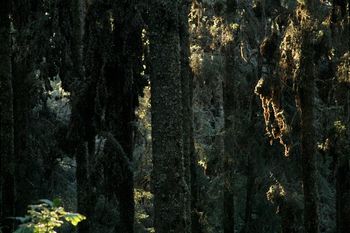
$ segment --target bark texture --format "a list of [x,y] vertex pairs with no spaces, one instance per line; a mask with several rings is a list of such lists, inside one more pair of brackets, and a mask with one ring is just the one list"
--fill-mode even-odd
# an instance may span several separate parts
[[[181,82],[182,90],[183,124],[183,148],[184,164],[185,172],[186,190],[187,194],[185,196],[186,205],[185,208],[187,208],[186,212],[187,230],[192,229],[191,222],[193,216],[195,223],[196,221],[196,210],[192,207],[191,192],[192,184],[196,180],[192,180],[191,173],[191,157],[194,156],[193,145],[193,130],[192,126],[193,122],[193,118],[192,103],[191,98],[192,78],[189,61],[190,55],[189,27],[188,16],[190,12],[191,1],[187,0],[181,0],[179,8],[179,27],[181,63]],[[198,226],[194,226],[195,230]]]
[[12,71],[11,60],[10,20],[9,16],[10,12],[10,5],[11,1],[5,0],[0,2],[0,222],[2,233],[13,233],[13,228],[12,221],[8,218],[14,216],[14,202],[15,198],[14,185],[14,130],[13,107]]
[[[348,231],[350,223],[350,165],[349,167],[350,131],[349,127],[350,125],[350,94],[349,83],[350,73],[344,74],[342,75],[338,72],[336,79],[337,84],[336,97],[338,103],[342,108],[341,114],[342,124],[344,124],[347,130],[343,131],[335,129],[331,136],[331,144],[330,155],[334,158],[334,162],[336,165],[335,169],[336,187],[336,217],[337,233],[344,233]],[[336,57],[339,59],[338,62],[342,60],[342,56],[349,52],[350,44],[350,0],[348,3],[334,0],[332,2],[332,8],[331,23],[330,27],[332,31],[332,42],[335,49]]]
[[306,14],[310,16],[310,19],[301,19],[301,37],[300,60],[300,65],[297,79],[299,80],[299,86],[297,92],[297,101],[299,105],[299,109],[301,114],[301,143],[302,165],[302,173],[304,197],[304,219],[305,231],[308,233],[319,233],[319,210],[318,203],[319,201],[317,185],[316,149],[316,139],[314,121],[315,123],[315,118],[314,114],[315,108],[315,81],[316,77],[315,62],[315,47],[312,41],[313,35],[313,22],[310,20],[315,20],[314,15],[317,0],[310,0],[305,2]]
[[348,232],[349,228],[348,227],[350,223],[350,182],[349,178],[350,174],[349,160],[346,155],[340,153],[335,156],[338,156],[337,166],[336,179],[336,198],[337,220],[337,233],[344,233]]
[[184,160],[183,145],[183,110],[181,76],[181,57],[179,27],[179,7],[180,1],[176,0],[153,0],[150,4],[152,11],[149,27],[150,31],[150,43],[151,73],[152,133],[153,163],[153,177],[155,221],[154,224],[156,232],[163,233],[188,232],[189,229],[186,211],[188,210],[186,197],[187,193],[186,188]]
[[[232,40],[227,43],[225,49],[225,65],[224,88],[223,92],[224,98],[224,128],[225,132],[224,137],[224,159],[223,163],[224,183],[224,194],[223,213],[224,211],[223,219],[223,223],[224,233],[234,233],[234,198],[233,181],[234,159],[234,137],[235,139],[234,130],[235,102],[234,65],[234,41]],[[234,13],[236,9],[236,4],[234,0],[226,0],[226,23],[229,24],[233,22],[234,18]]]

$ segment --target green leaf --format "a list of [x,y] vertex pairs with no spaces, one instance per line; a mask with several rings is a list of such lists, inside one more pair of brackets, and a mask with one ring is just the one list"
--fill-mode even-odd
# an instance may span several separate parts
[[50,207],[53,207],[54,205],[55,204],[51,201],[46,199],[40,199],[39,201],[46,204]]
[[53,207],[59,207],[63,204],[62,203],[61,199],[57,198],[53,199]]
[[77,226],[78,223],[86,219],[86,217],[80,214],[74,213],[69,213],[64,216],[64,217],[66,221],[70,222],[73,226]]

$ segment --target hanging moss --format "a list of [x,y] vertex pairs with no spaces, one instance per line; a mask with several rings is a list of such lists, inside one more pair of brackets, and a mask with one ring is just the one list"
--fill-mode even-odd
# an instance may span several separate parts
[[262,104],[263,112],[265,123],[265,129],[267,134],[270,139],[270,143],[272,144],[274,140],[279,140],[280,144],[284,146],[284,150],[285,156],[289,155],[291,145],[290,142],[290,128],[287,122],[281,102],[281,84],[279,78],[262,77],[259,81],[255,88],[255,92],[260,98]]

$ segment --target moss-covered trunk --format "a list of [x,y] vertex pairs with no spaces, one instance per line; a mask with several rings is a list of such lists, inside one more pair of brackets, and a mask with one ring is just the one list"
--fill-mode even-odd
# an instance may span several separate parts
[[187,209],[186,207],[187,203],[186,198],[187,193],[186,188],[183,147],[183,115],[182,96],[181,73],[180,65],[181,61],[179,27],[179,0],[154,0],[149,4],[152,11],[149,27],[150,31],[151,82],[152,126],[153,173],[153,177],[155,221],[154,224],[156,232],[163,233],[188,232],[188,222],[186,213]]

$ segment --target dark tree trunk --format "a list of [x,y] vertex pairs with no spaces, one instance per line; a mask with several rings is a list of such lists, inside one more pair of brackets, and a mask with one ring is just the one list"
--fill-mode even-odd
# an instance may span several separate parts
[[[234,41],[229,41],[225,46],[225,71],[223,92],[224,98],[224,128],[225,132],[224,137],[224,159],[223,163],[224,183],[224,198],[223,209],[224,207],[223,223],[224,233],[234,233],[234,193],[233,186],[234,156],[234,127],[235,105],[235,97],[234,70]],[[236,9],[236,4],[234,0],[226,0],[226,23],[229,24],[233,22],[234,18],[234,13]]]
[[28,155],[28,139],[29,109],[30,95],[28,91],[29,87],[28,83],[30,83],[29,70],[28,65],[23,61],[13,63],[13,80],[14,102],[14,149],[16,165],[15,167],[16,181],[16,206],[15,208],[16,216],[21,216],[25,214],[28,205],[38,198],[36,195],[36,188],[30,180],[34,176],[28,171],[32,169],[27,164],[33,164],[32,160]]
[[337,135],[334,137],[331,149],[331,156],[335,159],[336,169],[336,213],[337,233],[343,233],[348,232],[350,221],[350,178],[349,153],[350,153],[349,148],[350,148],[349,143],[350,131],[349,127],[350,123],[350,115],[348,111],[349,107],[350,92],[349,88],[342,86],[348,84],[339,84],[339,89],[337,90],[343,98],[339,102],[343,101],[343,111],[343,121],[346,126],[347,131],[343,132],[336,132]]
[[152,0],[150,4],[151,13],[149,26],[150,32],[151,81],[152,125],[153,171],[153,177],[155,221],[154,224],[156,232],[162,233],[189,232],[189,227],[186,213],[187,197],[185,175],[183,146],[183,116],[181,76],[181,70],[180,65],[181,61],[179,29],[179,0]]
[[[135,109],[139,92],[142,88],[140,83],[142,66],[142,20],[136,6],[137,1],[115,1],[110,4],[102,1],[97,1],[87,4],[87,13],[84,21],[84,16],[77,16],[82,12],[80,4],[73,4],[77,18],[71,17],[74,26],[72,49],[73,62],[80,72],[74,72],[77,77],[72,86],[73,98],[74,102],[72,111],[71,128],[72,133],[79,132],[75,135],[70,135],[78,142],[79,148],[76,154],[77,163],[78,197],[78,205],[83,213],[86,213],[89,220],[80,225],[80,232],[91,232],[99,223],[93,210],[98,195],[106,197],[106,202],[110,203],[118,201],[117,209],[120,216],[113,231],[120,233],[132,233],[134,224],[134,198],[133,173],[130,167],[133,151],[133,122],[135,118]],[[97,157],[95,145],[95,136],[105,137],[105,131],[114,145],[120,146],[120,151],[106,154],[102,157]],[[102,180],[100,175],[101,171],[94,166],[100,163],[105,164],[105,175]],[[84,33],[84,48],[82,53],[81,43],[82,33]],[[106,164],[103,159],[111,155],[110,164]],[[83,60],[85,69],[79,68]],[[112,26],[109,21],[112,16],[114,20]],[[79,58],[80,54],[84,54],[84,58]]]
[[[349,231],[350,219],[350,175],[349,158],[350,128],[349,130],[350,122],[350,90],[347,82],[340,82],[344,77],[337,77],[336,84],[337,89],[336,92],[336,97],[337,103],[343,107],[342,116],[342,122],[346,127],[346,132],[338,132],[335,130],[332,140],[330,151],[330,155],[334,158],[334,162],[336,166],[335,176],[336,180],[336,217],[337,233],[344,233]],[[350,44],[350,3],[348,0],[348,8],[345,10],[346,3],[342,5],[343,7],[340,12],[336,10],[340,2],[335,0],[332,1],[333,6],[331,19],[332,19],[331,27],[332,33],[332,43],[335,49],[336,58],[340,60],[345,53],[349,52]],[[350,77],[344,78],[348,80]],[[347,14],[343,14],[346,12],[347,10]]]
[[[76,146],[76,150],[75,154],[76,158],[76,171],[77,193],[77,212],[78,212],[90,218],[92,217],[91,205],[95,204],[90,201],[89,195],[91,195],[91,188],[89,180],[88,167],[88,154],[87,143],[80,141]],[[78,233],[89,233],[90,231],[91,219],[81,222],[78,227]]]
[[199,193],[198,195],[199,190],[197,177],[198,161],[195,150],[194,144],[193,111],[193,74],[190,65],[190,41],[188,15],[189,15],[192,1],[188,0],[182,0],[180,15],[180,35],[181,57],[181,74],[182,90],[183,112],[184,144],[185,174],[187,185],[189,188],[189,193],[186,198],[189,202],[188,207],[190,210],[188,218],[190,218],[190,227],[192,233],[201,233],[202,231],[199,219],[200,218],[198,209]]
[[14,181],[14,130],[13,107],[12,71],[11,62],[11,50],[10,27],[10,7],[11,1],[5,0],[0,2],[0,223],[3,233],[13,233],[13,226],[12,221],[7,218],[14,217],[14,202],[15,198]]
[[[74,83],[80,83],[85,79],[84,75],[83,62],[83,52],[84,46],[83,42],[84,34],[84,30],[85,22],[84,24],[85,16],[85,5],[84,0],[71,0],[73,1],[68,1],[71,5],[70,9],[71,9],[69,17],[72,20],[71,25],[72,30],[71,35],[72,35],[71,42],[71,48],[73,69],[73,77],[70,77]],[[60,19],[63,21],[66,19],[62,18]],[[78,90],[74,89],[72,90],[76,92]]]
[[349,180],[350,173],[349,160],[346,155],[340,154],[336,155],[340,157],[337,160],[336,183],[336,201],[337,223],[337,233],[345,233],[349,231],[350,217],[350,178]]
[[[317,177],[317,171],[315,158],[316,154],[315,132],[314,121],[314,99],[315,89],[314,78],[315,78],[313,61],[311,56],[313,55],[308,53],[312,48],[306,46],[303,54],[303,62],[301,63],[304,67],[301,79],[303,80],[301,85],[299,94],[300,98],[301,119],[302,151],[303,183],[305,203],[305,210],[304,214],[305,228],[308,233],[315,233],[319,232],[318,207]],[[304,44],[302,45],[307,46],[308,45]]]
[[28,164],[33,165],[35,160],[29,156],[28,149],[28,140],[29,112],[31,101],[31,92],[33,88],[32,83],[31,69],[33,63],[30,59],[30,55],[24,52],[27,48],[26,39],[22,32],[25,30],[29,23],[31,14],[30,10],[31,6],[30,2],[25,2],[17,0],[12,1],[13,13],[13,25],[17,32],[14,36],[16,37],[16,47],[21,49],[17,49],[12,53],[13,87],[13,95],[14,139],[15,171],[15,191],[16,195],[15,210],[16,216],[21,216],[25,214],[27,207],[33,200],[37,199],[36,195],[37,189],[30,180],[36,175],[32,173],[32,169]]
[[250,228],[252,217],[253,205],[255,190],[255,181],[256,177],[255,170],[255,160],[253,152],[251,149],[248,155],[247,176],[246,195],[245,212],[244,227],[244,231],[242,232],[248,233],[250,232]]
[[281,223],[282,233],[297,233],[300,231],[298,225],[299,227],[299,223],[296,217],[297,213],[296,211],[297,205],[297,203],[291,199],[287,196],[288,197],[283,197],[279,204],[279,214],[281,218]]
[[[192,181],[191,172],[191,158],[193,155],[192,146],[193,140],[191,137],[193,137],[192,127],[193,121],[192,115],[193,115],[191,103],[191,86],[192,79],[189,61],[190,55],[189,28],[188,16],[190,12],[191,1],[187,0],[181,0],[179,11],[179,17],[180,15],[179,24],[180,45],[181,53],[181,74],[182,96],[183,118],[183,146],[184,166],[185,170],[186,192],[186,204],[185,208],[187,208],[186,213],[187,214],[186,221],[189,221],[185,224],[192,229],[191,223],[192,217],[196,218],[196,210],[191,207],[191,192],[192,182],[195,182],[195,180]],[[194,228],[198,228],[198,226],[194,226]],[[197,221],[195,218],[193,221]]]
[[[71,92],[72,112],[70,122],[70,128],[68,134],[68,138],[75,150],[71,152],[75,155],[76,165],[77,199],[77,211],[83,215],[87,216],[87,220],[80,223],[78,229],[78,233],[89,233],[93,224],[93,210],[95,203],[93,200],[93,188],[90,179],[89,160],[92,153],[91,149],[94,143],[94,127],[92,126],[93,104],[93,93],[84,72],[84,45],[85,19],[84,11],[85,7],[83,0],[74,0],[72,1],[63,1],[60,10],[62,33],[69,42],[69,47],[65,48],[67,54],[69,54],[71,60],[68,62],[63,58],[61,77],[64,87]],[[69,11],[63,8],[64,4],[69,5],[71,10]],[[66,27],[70,27],[73,31],[66,31]],[[90,25],[85,26],[89,29]]]
[[318,200],[317,178],[316,155],[316,145],[314,121],[315,97],[315,81],[316,77],[315,62],[315,53],[314,46],[312,42],[312,30],[314,17],[313,12],[315,12],[316,0],[308,0],[306,3],[306,12],[312,17],[309,19],[301,22],[301,34],[300,65],[297,78],[300,82],[297,93],[297,100],[301,114],[301,142],[302,164],[302,173],[304,197],[304,217],[305,231],[308,233],[319,233],[319,219]]
[[[128,161],[132,162],[133,156],[134,139],[133,136],[133,123],[135,120],[135,109],[137,102],[139,88],[138,84],[141,79],[142,49],[143,51],[142,37],[143,21],[140,13],[136,8],[138,1],[134,0],[130,1],[125,0],[123,1],[116,1],[113,6],[113,11],[115,19],[115,26],[113,42],[115,47],[114,53],[116,57],[116,66],[112,67],[113,72],[105,74],[111,76],[106,78],[107,93],[110,93],[106,103],[110,110],[107,114],[107,122],[109,121],[109,129],[120,144],[124,151]],[[117,194],[120,205],[119,207],[121,218],[120,222],[121,228],[118,232],[132,233],[134,221],[134,190],[133,173],[130,167],[124,170],[120,187],[113,191]],[[122,164],[119,166],[126,166]]]

